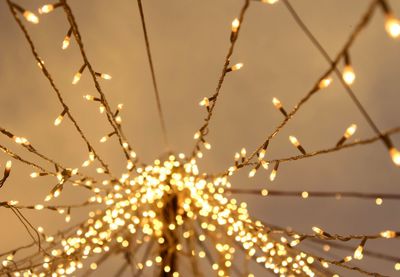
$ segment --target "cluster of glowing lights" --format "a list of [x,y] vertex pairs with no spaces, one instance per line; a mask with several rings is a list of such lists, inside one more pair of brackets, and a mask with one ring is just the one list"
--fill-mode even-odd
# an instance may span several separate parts
[[[94,255],[106,253],[115,248],[123,250],[133,245],[147,244],[154,240],[160,247],[172,245],[167,234],[172,232],[178,239],[179,243],[174,243],[172,251],[182,252],[184,248],[182,242],[192,237],[201,242],[211,239],[210,233],[222,239],[215,246],[215,251],[222,257],[221,261],[212,265],[212,269],[220,276],[229,276],[235,254],[235,246],[237,242],[249,257],[255,257],[256,262],[282,276],[302,275],[317,276],[314,267],[315,258],[293,248],[301,242],[296,236],[290,241],[284,237],[270,237],[261,222],[252,220],[248,212],[246,203],[239,203],[233,198],[225,197],[225,189],[230,187],[227,176],[212,178],[200,173],[195,159],[188,160],[180,153],[179,158],[172,155],[165,161],[156,160],[153,165],[138,167],[131,160],[127,160],[126,171],[118,180],[113,179],[103,180],[103,185],[110,189],[105,192],[93,187],[94,196],[89,197],[89,203],[105,204],[105,209],[90,212],[88,220],[69,236],[61,239],[60,244],[49,246],[49,253],[43,254],[41,267],[20,272],[15,272],[13,276],[58,276],[71,275],[85,266],[85,260]],[[172,273],[174,277],[181,275],[169,262],[169,256],[154,255],[144,262],[136,265],[139,269],[156,266],[166,273]],[[57,173],[58,183],[45,198],[46,202],[58,197],[62,192],[64,182],[78,174],[78,169],[74,168]],[[400,37],[400,21],[391,14],[386,13],[385,28],[390,37],[396,38]],[[352,66],[347,59],[342,72],[343,81],[349,86],[353,85],[356,75]],[[258,154],[259,164],[249,172],[249,178],[254,177],[261,165],[267,171],[270,165],[264,159],[268,143]],[[26,20],[35,24],[39,24],[39,19],[34,13],[14,4],[14,8],[21,13]],[[240,152],[235,154],[235,165],[229,168],[228,177],[238,169],[237,165],[246,159],[246,151],[244,147]],[[363,259],[364,239],[351,256],[344,257],[343,262]],[[336,146],[340,146],[356,132],[357,126],[353,124],[348,127]],[[62,4],[47,4],[38,9],[40,15],[49,14]],[[395,147],[389,146],[389,152],[394,163],[400,167],[400,153]],[[318,89],[324,89],[330,86],[334,80],[329,76],[325,76],[318,84]],[[288,115],[280,100],[274,97],[271,102],[286,118]],[[288,139],[303,155],[308,154],[294,135]],[[241,21],[236,17],[231,24],[232,40],[240,28]],[[73,77],[72,84],[76,85],[80,80],[87,65],[85,63]],[[105,107],[99,98],[89,95],[84,95],[84,100],[100,102],[99,108],[101,113],[105,112]],[[72,29],[70,29],[62,42],[62,49],[67,49],[71,42]],[[89,158],[82,163],[82,167],[87,167],[95,161],[95,153],[89,148]],[[394,231],[388,230],[380,233],[380,237],[389,239],[400,236]],[[61,124],[68,112],[65,108],[54,122],[55,127]],[[271,182],[275,180],[280,162],[276,162],[269,176]],[[45,237],[48,244],[54,242],[55,237],[46,234],[40,226],[37,231]],[[332,236],[318,227],[311,228],[316,235],[323,237]],[[9,254],[2,263],[4,268],[13,264],[14,256]],[[14,141],[18,144],[29,146],[29,141],[23,137],[13,137]],[[5,166],[3,181],[9,176],[12,164],[9,160]],[[192,250],[191,255],[205,259],[206,253],[201,250]],[[240,70],[244,63],[237,63],[227,68],[227,72]],[[198,105],[209,108],[212,99],[204,97]],[[117,123],[121,123],[120,111],[123,104],[119,104],[114,116]],[[110,74],[93,72],[98,77],[108,81],[112,78]],[[71,214],[62,209],[60,213],[65,215],[66,222],[71,221]],[[43,172],[33,172],[30,176],[34,178],[48,175]],[[102,136],[100,143],[106,142],[115,132]],[[176,201],[176,206],[173,210],[165,204],[172,200]],[[166,211],[174,215],[172,220],[166,219],[163,215]],[[194,139],[203,139],[200,130],[194,134]],[[211,149],[211,144],[203,140],[204,149]],[[93,271],[99,267],[95,262],[88,265]],[[273,4],[279,0],[259,0],[264,3]],[[43,210],[46,206],[37,204],[33,207],[37,210]],[[100,167],[95,170],[100,174],[108,173]],[[303,191],[300,197],[308,198],[310,193]],[[130,157],[135,160],[137,154],[131,150]],[[260,194],[267,196],[269,190],[263,189]],[[199,226],[199,233],[192,230],[194,225]],[[377,197],[376,204],[381,205],[383,200]],[[328,263],[321,261],[322,267],[328,267]],[[400,263],[396,263],[395,269],[400,271]],[[16,201],[10,201],[9,205],[17,205]],[[196,157],[201,158],[202,154],[199,150]],[[59,261],[60,257],[69,257]]]
[[[178,243],[174,242],[173,251],[183,251],[183,241],[195,236],[198,241],[204,242],[215,236],[222,239],[215,246],[216,253],[222,257],[222,261],[211,266],[220,277],[229,275],[235,254],[235,243],[239,243],[249,257],[255,257],[258,263],[280,275],[303,274],[316,277],[312,265],[315,259],[302,252],[294,252],[288,249],[286,237],[272,238],[264,231],[265,227],[258,221],[253,221],[250,217],[245,203],[239,203],[234,199],[229,199],[224,196],[225,189],[231,187],[226,177],[210,178],[200,173],[195,160],[186,161],[181,153],[179,159],[172,155],[165,161],[156,160],[153,165],[135,169],[138,176],[131,178],[127,172],[118,180],[109,180],[102,182],[112,187],[104,196],[100,191],[89,198],[89,202],[104,204],[106,209],[89,212],[89,219],[70,235],[61,239],[60,244],[53,245],[46,251],[50,254],[43,254],[41,267],[29,271],[32,276],[58,276],[71,275],[85,266],[85,260],[94,255],[98,255],[120,247],[122,251],[133,244],[145,244],[153,240],[161,247],[170,245],[168,233],[172,232],[178,239]],[[148,267],[157,266],[167,273],[173,269],[173,265],[168,263],[168,256],[155,255],[136,267]],[[46,238],[46,242],[51,243],[56,239],[45,234],[43,228],[39,227],[38,231]],[[201,250],[193,250],[191,254],[202,259],[207,255]],[[9,255],[2,265],[8,266],[14,258]],[[173,198],[177,205],[173,209],[167,205]],[[172,220],[164,217],[165,212],[175,215]],[[93,270],[97,269],[97,263],[92,263],[88,266]],[[39,210],[45,209],[43,205],[37,204],[34,209]],[[71,216],[68,212],[65,220],[70,222]],[[64,256],[70,257],[69,259],[57,260]],[[41,176],[36,173],[30,176],[35,177]],[[18,276],[27,272],[20,272],[14,276]],[[192,228],[197,225],[198,233]],[[177,270],[173,276],[180,276]]]

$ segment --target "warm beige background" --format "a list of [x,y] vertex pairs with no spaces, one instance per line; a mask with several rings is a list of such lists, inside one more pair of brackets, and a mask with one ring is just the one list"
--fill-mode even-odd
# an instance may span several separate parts
[[[244,62],[245,66],[241,71],[227,75],[208,138],[214,147],[201,164],[204,171],[219,172],[231,163],[234,152],[244,146],[251,151],[283,118],[273,107],[270,100],[276,95],[288,108],[293,106],[309,89],[327,65],[296,25],[282,4],[273,6],[252,2],[232,62]],[[176,151],[189,151],[193,144],[192,136],[205,114],[198,104],[200,99],[213,93],[228,46],[230,21],[237,16],[242,0],[168,0],[147,0],[144,4],[161,95],[171,142]],[[101,82],[113,106],[124,102],[123,119],[126,133],[140,155],[147,163],[158,157],[163,149],[136,1],[71,1],[90,59],[97,70],[110,73],[114,79]],[[61,109],[47,81],[38,69],[25,40],[9,12],[4,0],[0,2],[1,51],[0,56],[0,125],[27,138],[43,152],[69,166],[78,166],[88,156],[85,148],[68,120],[56,129],[52,124]],[[247,179],[247,170],[233,179],[233,186],[239,188],[264,188],[288,190],[326,190],[397,193],[399,189],[400,171],[393,166],[383,145],[379,143],[329,155],[282,165],[275,183],[267,181],[267,174],[261,173],[251,180]],[[241,197],[248,201],[253,214],[269,222],[308,232],[314,224],[336,233],[375,233],[384,229],[399,229],[399,204],[388,200],[379,208],[373,201],[355,200],[311,199]],[[400,43],[387,37],[384,30],[382,13],[378,12],[372,22],[353,47],[351,53],[357,75],[354,91],[382,129],[399,125],[399,82],[398,73]],[[40,53],[76,117],[91,140],[95,142],[110,130],[94,104],[83,101],[82,94],[96,93],[88,74],[84,74],[78,86],[71,86],[71,78],[83,63],[74,40],[67,51],[61,51],[61,42],[68,28],[64,12],[58,10],[42,18],[38,26],[27,24]],[[332,146],[350,123],[358,123],[357,139],[374,135],[340,85],[336,83],[313,98],[270,145],[270,158],[298,154],[288,141],[288,135],[295,134],[308,151]],[[370,1],[363,0],[299,0],[292,2],[331,55],[335,56]],[[26,204],[40,202],[54,184],[54,180],[46,178],[31,180],[28,174],[33,170],[15,162],[12,175],[0,193],[0,201],[17,199]],[[9,210],[1,209],[0,252],[28,242],[29,238]],[[46,212],[25,212],[33,223],[54,232],[65,227],[62,217]],[[122,156],[114,140],[97,147],[117,171],[122,165]],[[366,258],[362,264],[369,269],[395,276],[393,264]],[[368,243],[368,247],[399,256],[399,244],[382,241]],[[81,189],[67,188],[58,203],[79,203],[84,197]],[[25,7],[34,11],[46,1],[17,1]],[[107,264],[99,276],[107,276],[116,270],[117,262]],[[400,2],[392,0],[391,4],[400,17]],[[87,212],[81,212],[75,219],[84,218]],[[1,167],[8,158],[1,154]],[[400,148],[399,136],[392,138]],[[10,145],[5,137],[0,144]],[[347,272],[344,276],[359,276]]]

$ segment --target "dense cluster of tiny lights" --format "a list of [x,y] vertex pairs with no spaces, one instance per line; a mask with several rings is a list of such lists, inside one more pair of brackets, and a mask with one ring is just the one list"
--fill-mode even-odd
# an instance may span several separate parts
[[[315,261],[303,252],[293,256],[284,243],[274,240],[265,233],[263,224],[250,218],[245,203],[239,203],[234,199],[228,199],[224,194],[224,189],[231,187],[225,176],[209,180],[205,175],[200,174],[194,159],[189,162],[184,162],[182,153],[179,159],[172,155],[165,161],[156,160],[153,165],[135,169],[138,175],[131,180],[126,173],[118,180],[107,180],[106,183],[112,186],[112,190],[105,195],[98,194],[90,198],[89,202],[106,204],[105,210],[97,210],[89,213],[89,219],[67,238],[60,240],[61,245],[51,246],[34,260],[42,256],[42,266],[29,272],[34,276],[60,276],[72,274],[79,268],[83,267],[84,260],[94,254],[100,254],[117,248],[126,249],[131,244],[139,244],[154,240],[159,244],[160,249],[167,246],[170,250],[163,256],[155,256],[145,262],[146,266],[163,265],[161,269],[168,273],[172,267],[171,259],[175,256],[174,251],[179,252],[184,251],[184,241],[196,235],[193,226],[200,226],[196,240],[207,241],[209,236],[216,237],[225,242],[224,237],[230,238],[223,244],[219,243],[214,246],[223,261],[213,266],[220,276],[227,276],[236,250],[232,241],[240,243],[248,255],[257,257],[257,261],[278,274],[305,274],[309,276],[316,276],[310,266]],[[53,242],[55,238],[44,233],[43,227],[38,230],[48,243]],[[200,257],[204,256],[204,252],[192,250],[191,255]],[[2,263],[7,266],[13,260],[9,255]],[[58,261],[57,257],[70,257],[69,259]],[[93,262],[90,267],[94,270],[98,267]],[[36,205],[35,209],[40,210],[45,207]],[[178,276],[178,271],[174,271],[173,274]],[[14,276],[20,276],[19,272]]]
[[[121,103],[112,111],[98,83],[98,79],[111,80],[111,75],[95,71],[86,56],[80,34],[72,12],[66,0],[53,4],[47,4],[38,9],[40,15],[51,13],[57,8],[63,9],[71,25],[61,45],[62,50],[67,50],[74,36],[85,62],[72,78],[72,84],[77,86],[84,73],[90,73],[100,96],[84,95],[84,99],[99,105],[99,112],[106,114],[113,131],[100,138],[99,142],[104,143],[114,136],[118,139],[126,158],[126,168],[119,178],[114,177],[81,130],[64,101],[44,63],[37,53],[31,38],[17,14],[21,14],[30,23],[39,24],[39,16],[8,0],[9,8],[28,41],[38,65],[54,89],[63,108],[54,121],[54,126],[59,126],[66,117],[72,121],[88,147],[88,157],[79,168],[68,168],[40,153],[27,138],[18,136],[0,126],[0,132],[28,151],[53,164],[56,171],[49,171],[0,145],[0,149],[10,157],[35,169],[29,177],[54,176],[58,182],[43,200],[49,202],[60,196],[66,183],[88,189],[93,194],[81,205],[62,206],[38,204],[23,207],[15,200],[0,202],[0,207],[11,209],[24,225],[34,241],[31,245],[9,251],[0,255],[3,259],[0,273],[9,276],[60,276],[75,275],[79,269],[85,268],[94,273],[111,254],[123,253],[127,263],[140,273],[149,268],[157,268],[161,276],[185,276],[179,269],[179,261],[188,257],[193,263],[193,273],[198,272],[197,259],[207,259],[217,276],[232,276],[233,272],[250,277],[256,276],[250,269],[243,274],[235,265],[239,250],[243,252],[246,260],[251,260],[278,276],[340,276],[331,272],[331,265],[369,275],[384,276],[350,265],[351,260],[360,260],[369,255],[395,262],[394,269],[400,270],[399,258],[364,250],[369,240],[399,238],[400,233],[392,230],[385,230],[373,235],[342,235],[332,234],[316,226],[312,227],[313,234],[304,234],[288,229],[273,227],[250,216],[246,203],[237,201],[231,194],[238,193],[258,194],[264,197],[281,196],[295,196],[304,199],[315,197],[348,197],[373,199],[379,207],[385,199],[400,199],[400,195],[394,195],[335,192],[315,192],[309,191],[291,192],[268,190],[246,190],[233,189],[229,181],[230,176],[247,166],[254,166],[248,173],[249,178],[254,177],[260,168],[269,171],[269,164],[273,165],[269,176],[270,182],[276,179],[280,164],[286,162],[341,150],[346,148],[383,140],[394,163],[400,167],[400,152],[393,146],[389,136],[400,131],[396,128],[382,133],[378,130],[378,136],[369,139],[347,142],[356,133],[357,125],[353,123],[347,128],[335,147],[309,153],[294,135],[289,136],[290,142],[302,155],[282,159],[265,160],[270,141],[306,101],[315,93],[332,85],[333,79],[331,75],[339,61],[344,60],[343,70],[338,74],[348,89],[356,79],[349,52],[349,42],[327,73],[320,77],[311,92],[289,113],[275,96],[272,100],[273,106],[283,114],[284,120],[280,127],[250,156],[244,147],[234,155],[234,163],[223,173],[215,175],[200,172],[196,162],[203,157],[202,149],[211,150],[211,144],[205,140],[208,130],[208,126],[218,99],[222,83],[227,73],[240,70],[244,63],[230,64],[230,59],[250,0],[246,0],[239,16],[231,22],[230,47],[216,92],[212,97],[204,97],[198,104],[208,110],[205,124],[193,135],[196,142],[195,150],[188,156],[182,153],[176,156],[172,154],[165,160],[156,160],[150,165],[139,164],[136,153],[126,139],[122,130]],[[65,216],[65,221],[70,222],[73,208],[97,205],[103,207],[90,210],[87,220],[55,235],[48,234],[42,227],[34,228],[21,213],[21,209],[52,210]],[[385,29],[392,38],[400,37],[400,24],[385,0],[373,0],[371,7],[360,26],[364,27],[376,7],[381,7],[385,14]],[[323,245],[323,250],[327,252],[332,248],[348,247],[353,253],[339,260],[330,260],[302,250],[298,247],[307,240],[315,240]],[[100,178],[89,177],[80,172],[97,161],[102,165],[95,169]],[[40,251],[25,258],[16,258],[19,250],[37,245]],[[10,176],[12,163],[7,160],[0,184],[0,189]],[[359,241],[357,248],[326,243],[330,241]],[[139,262],[132,262],[132,256],[142,248],[146,248],[144,258]],[[256,0],[263,3],[274,4],[279,0]],[[282,0],[288,7],[292,9],[288,0]],[[141,0],[137,0],[142,14]]]

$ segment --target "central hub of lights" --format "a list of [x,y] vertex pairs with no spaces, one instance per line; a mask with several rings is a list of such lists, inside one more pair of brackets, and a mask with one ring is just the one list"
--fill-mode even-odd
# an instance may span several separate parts
[[[140,268],[156,266],[159,270],[159,276],[180,276],[180,266],[184,260],[193,262],[193,259],[204,258],[212,262],[212,268],[220,276],[232,276],[233,263],[237,250],[243,250],[246,256],[255,258],[258,263],[274,272],[288,276],[292,273],[316,276],[309,265],[310,257],[287,246],[287,242],[270,236],[261,222],[251,220],[245,203],[238,203],[235,199],[227,197],[226,189],[230,187],[227,176],[211,177],[205,174],[200,174],[195,159],[188,161],[171,155],[166,161],[157,160],[151,165],[136,169],[137,174],[133,177],[125,173],[119,181],[108,181],[113,187],[103,196],[99,195],[92,198],[93,202],[106,203],[106,208],[89,213],[89,218],[78,230],[62,241],[62,248],[54,248],[51,253],[55,257],[62,256],[90,258],[93,254],[107,255],[109,251],[123,252],[129,262],[136,260],[135,266]],[[60,275],[71,274],[78,268],[83,267],[83,261],[70,260],[67,264],[60,263],[56,272]],[[195,262],[192,267],[196,276],[201,272]],[[142,256],[146,259],[138,263],[136,256]],[[49,267],[47,256],[44,261],[44,267]],[[91,263],[92,270],[97,268],[96,263]]]

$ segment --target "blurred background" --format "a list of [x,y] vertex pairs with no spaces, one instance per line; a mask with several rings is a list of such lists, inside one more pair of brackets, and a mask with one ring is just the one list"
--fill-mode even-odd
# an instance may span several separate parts
[[[200,162],[201,172],[215,173],[223,171],[232,163],[234,154],[244,146],[251,153],[283,119],[270,101],[277,96],[289,111],[310,89],[319,77],[329,66],[297,26],[282,3],[271,5],[251,1],[231,63],[244,62],[244,67],[240,71],[227,74],[207,137],[213,147]],[[231,22],[237,15],[244,1],[234,0],[168,0],[148,0],[143,2],[156,73],[170,141],[174,151],[188,153],[194,145],[193,134],[201,125],[206,111],[197,104],[203,97],[213,95],[228,48]],[[136,1],[70,0],[70,4],[77,19],[88,56],[96,71],[108,73],[113,77],[111,81],[100,81],[112,107],[124,102],[122,116],[125,133],[142,161],[150,163],[164,153],[164,149],[139,15]],[[0,27],[1,41],[0,64],[0,125],[17,135],[27,137],[40,151],[70,167],[79,167],[87,158],[88,151],[70,121],[66,119],[56,128],[52,122],[63,111],[53,91],[37,66],[24,37],[10,13],[5,1],[0,1]],[[269,181],[267,172],[261,171],[252,179],[246,178],[250,169],[245,169],[231,179],[233,188],[259,188],[289,190],[345,191],[399,193],[400,169],[394,166],[383,143],[378,142],[372,145],[358,147],[327,155],[282,164],[274,183]],[[372,234],[388,229],[400,230],[399,202],[387,200],[380,207],[372,200],[279,198],[245,195],[236,197],[247,202],[252,215],[267,222],[309,233],[313,225],[333,233],[348,234]],[[87,70],[78,85],[71,85],[72,78],[83,63],[76,42],[72,38],[69,50],[61,50],[61,44],[70,26],[62,10],[58,9],[50,14],[41,17],[38,25],[26,23],[41,56],[86,135],[117,172],[122,172],[125,161],[114,137],[104,144],[97,143],[100,138],[111,131],[104,115],[99,114],[98,105],[84,100],[82,94],[97,94]],[[353,86],[355,93],[382,130],[399,125],[400,83],[398,73],[400,41],[391,39],[385,32],[383,14],[378,9],[370,24],[357,40],[350,52],[357,78]],[[359,125],[354,138],[366,138],[375,135],[335,77],[334,83],[309,101],[270,144],[267,158],[281,158],[299,154],[287,139],[294,134],[308,151],[332,147],[351,123]],[[297,0],[293,5],[332,57],[340,50],[371,1],[361,0]],[[52,178],[30,179],[31,168],[14,161],[12,174],[0,192],[0,201],[17,200],[26,205],[41,202],[55,184]],[[27,243],[31,240],[9,209],[0,209],[0,253]],[[36,226],[42,226],[51,233],[67,227],[63,217],[53,212],[41,211],[25,211],[25,215]],[[400,276],[394,269],[394,264],[367,257],[353,264],[391,276]],[[61,197],[53,203],[80,203],[89,195],[83,189],[67,186]],[[398,241],[367,242],[367,248],[400,257]],[[111,276],[123,261],[115,256],[95,276]],[[34,161],[39,161],[3,136],[0,143]],[[15,1],[26,8],[35,12],[45,1]],[[87,217],[87,209],[72,214],[72,224]],[[400,17],[400,1],[389,1],[395,13]],[[268,274],[254,267],[256,277]],[[393,136],[394,143],[400,148],[400,136]],[[343,257],[353,252],[338,251],[336,255]],[[7,156],[1,154],[0,165],[4,166]],[[322,245],[312,250],[322,255]],[[341,276],[360,276],[355,273],[347,272]]]

